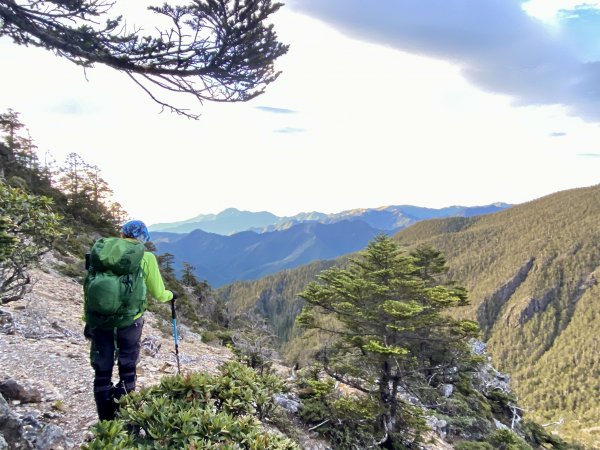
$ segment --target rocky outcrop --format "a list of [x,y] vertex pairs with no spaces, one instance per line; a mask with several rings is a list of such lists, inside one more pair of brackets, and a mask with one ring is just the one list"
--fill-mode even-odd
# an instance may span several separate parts
[[[544,293],[543,295],[536,297],[529,297],[520,311],[516,314],[509,314],[509,318],[508,320],[513,326],[522,325],[530,320],[535,315],[543,312],[557,295],[559,289],[553,288]],[[515,316],[515,319],[510,318]]]
[[532,257],[525,263],[521,266],[514,276],[499,287],[490,295],[483,300],[477,310],[476,315],[478,321],[486,337],[491,329],[500,313],[502,308],[512,296],[516,290],[526,279],[534,264],[536,258]]
[[67,448],[66,436],[63,430],[56,425],[49,423],[44,423],[42,419],[37,411],[31,411],[20,416],[12,411],[4,397],[0,394],[0,449],[15,450],[63,450]]
[[[523,325],[537,315],[545,311],[552,301],[558,297],[560,293],[560,288],[557,286],[549,289],[541,295],[537,296],[532,296],[526,299],[527,300],[507,313],[507,323],[514,326]],[[598,284],[596,276],[596,270],[581,280],[577,289],[571,294],[569,303],[571,307],[577,304],[584,293]]]
[[0,394],[4,396],[5,399],[17,401],[21,403],[36,403],[42,401],[42,395],[37,388],[30,386],[25,386],[12,379],[9,379],[0,383]]

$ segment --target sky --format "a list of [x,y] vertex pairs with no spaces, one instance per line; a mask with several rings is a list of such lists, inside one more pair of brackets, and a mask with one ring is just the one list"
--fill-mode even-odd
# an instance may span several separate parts
[[[331,213],[349,209],[408,204],[436,208],[453,205],[476,206],[497,202],[522,203],[566,189],[596,185],[600,180],[600,1],[548,0],[289,0],[272,18],[280,40],[291,47],[275,64],[283,74],[260,96],[247,103],[225,104],[205,103],[196,109],[202,116],[195,122],[162,109],[124,75],[100,65],[86,71],[41,49],[19,47],[6,38],[0,38],[0,111],[16,110],[38,146],[41,160],[51,157],[60,165],[71,151],[100,168],[118,201],[131,217],[151,223],[178,221],[232,207],[287,216],[308,211]],[[142,14],[131,19],[145,20]]]

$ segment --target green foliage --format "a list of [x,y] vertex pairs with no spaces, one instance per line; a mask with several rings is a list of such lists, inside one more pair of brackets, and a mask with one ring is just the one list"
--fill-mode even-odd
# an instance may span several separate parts
[[6,244],[2,250],[2,260],[0,260],[0,304],[20,299],[27,291],[30,282],[28,269],[39,262],[41,257],[50,250],[57,239],[69,233],[68,229],[62,224],[62,219],[53,209],[53,202],[50,198],[28,194],[20,189],[10,187],[0,180],[0,215],[1,219],[0,237]]
[[251,369],[236,362],[230,362],[221,366],[219,376],[197,373],[186,376],[164,377],[159,385],[123,397],[118,419],[98,424],[94,431],[95,438],[83,449],[127,448],[150,449],[174,449],[189,448],[206,449],[293,450],[299,448],[293,442],[279,435],[265,432],[258,419],[266,419],[274,410],[273,393],[282,391],[283,383],[271,374],[262,377]]
[[[305,303],[297,294],[321,271],[332,266],[332,262],[324,261],[318,261],[295,269],[283,271],[255,281],[239,282],[218,289],[215,294],[223,303],[227,304],[231,315],[236,317],[249,311],[258,313],[264,317],[277,335],[280,342],[287,342],[294,332],[295,319]],[[298,343],[298,347],[304,347],[306,343]]]
[[320,379],[301,378],[297,385],[302,399],[302,407],[299,412],[301,418],[307,425],[326,438],[335,449],[365,448],[375,443],[374,425],[379,408],[377,403],[367,397],[343,396],[334,389],[335,383],[331,378]]
[[420,222],[396,235],[399,242],[412,248],[425,243],[440,249],[447,256],[450,276],[463,280],[470,293],[471,304],[456,310],[455,316],[479,320],[488,337],[488,348],[496,366],[504,372],[510,373],[520,404],[530,412],[529,417],[541,423],[565,422],[550,428],[562,437],[576,440],[590,447],[599,445],[598,436],[593,431],[600,421],[600,409],[597,398],[600,364],[595,337],[600,334],[600,291],[597,284],[600,253],[600,185],[591,187],[564,191],[488,216]]
[[492,390],[486,393],[486,397],[490,400],[492,407],[493,412],[499,415],[510,415],[510,405],[517,405],[517,400],[515,395],[511,393],[507,393],[500,390]]
[[495,450],[495,448],[490,444],[486,442],[462,442],[454,445],[454,450]]
[[569,444],[557,436],[550,433],[540,425],[531,421],[527,420],[523,423],[522,427],[526,440],[531,443],[534,447],[551,448],[558,450],[583,450],[583,447],[575,444]]
[[18,244],[18,239],[9,233],[10,225],[9,218],[5,216],[0,216],[0,264],[9,259],[15,248]]
[[[390,238],[380,234],[357,258],[351,258],[347,269],[334,268],[326,270],[318,276],[320,283],[312,282],[300,295],[307,303],[297,320],[302,327],[332,334],[336,340],[321,353],[320,359],[328,373],[367,394],[366,399],[377,403],[379,411],[374,421],[377,425],[375,433],[387,434],[388,445],[400,445],[402,440],[395,441],[395,434],[383,432],[387,430],[401,434],[404,418],[416,414],[410,406],[398,400],[399,392],[410,391],[414,380],[427,373],[431,376],[441,367],[455,363],[469,354],[465,343],[479,331],[471,322],[467,324],[443,314],[445,309],[466,304],[466,291],[449,280],[441,280],[446,271],[445,260],[440,253],[429,247],[419,247],[412,255],[405,252]],[[323,323],[321,318],[332,316],[338,325]]]
[[64,276],[74,279],[82,283],[87,273],[85,269],[85,265],[79,260],[75,261],[67,261],[57,266],[57,271]]
[[46,155],[44,165],[40,164],[36,147],[24,124],[20,122],[19,114],[9,109],[8,112],[0,114],[0,136],[5,143],[0,143],[0,177],[4,176],[7,184],[27,192],[32,195],[47,197],[53,200],[53,209],[64,218],[65,225],[71,228],[73,232],[64,236],[56,245],[57,250],[76,254],[82,258],[94,239],[88,236],[94,233],[105,235],[117,235],[116,226],[125,220],[126,214],[119,204],[110,200],[111,191],[106,182],[101,178],[99,168],[88,164],[77,154],[71,153],[60,170],[55,169],[53,160]]
[[491,444],[498,450],[533,450],[531,446],[526,443],[523,438],[522,438],[513,432],[509,430],[498,430],[491,436],[490,440]]

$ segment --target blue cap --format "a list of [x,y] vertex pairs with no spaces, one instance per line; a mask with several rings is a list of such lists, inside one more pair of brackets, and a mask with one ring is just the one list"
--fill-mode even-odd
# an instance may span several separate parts
[[150,236],[147,228],[144,222],[137,220],[133,220],[126,223],[122,226],[121,232],[125,237],[134,238],[142,242],[146,242],[150,240]]

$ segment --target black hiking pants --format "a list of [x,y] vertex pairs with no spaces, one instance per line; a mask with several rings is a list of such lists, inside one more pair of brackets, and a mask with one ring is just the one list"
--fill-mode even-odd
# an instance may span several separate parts
[[[135,390],[136,384],[136,368],[140,355],[142,329],[144,321],[142,316],[132,324],[126,327],[118,329],[91,329],[91,364],[95,372],[94,385],[94,396],[100,420],[114,420],[117,407],[115,400],[129,392]],[[115,359],[118,363],[119,382],[113,387],[112,380],[112,375]]]

